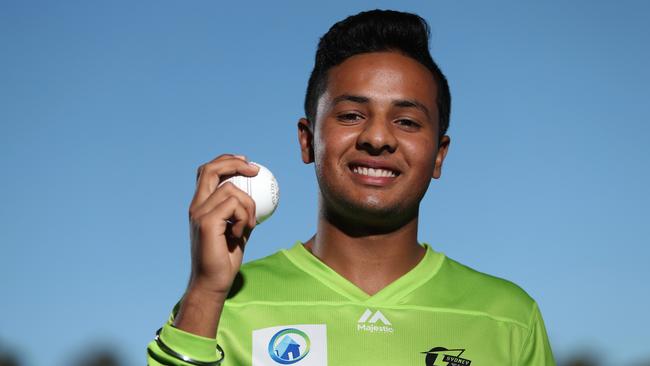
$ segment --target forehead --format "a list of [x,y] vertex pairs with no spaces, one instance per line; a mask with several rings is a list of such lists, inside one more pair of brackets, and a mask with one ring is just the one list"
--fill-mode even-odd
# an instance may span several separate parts
[[329,100],[343,94],[360,95],[379,102],[400,99],[414,99],[424,104],[432,111],[436,111],[437,85],[431,72],[424,66],[414,59],[396,52],[375,52],[356,55],[349,58],[329,71],[326,90],[321,97]]

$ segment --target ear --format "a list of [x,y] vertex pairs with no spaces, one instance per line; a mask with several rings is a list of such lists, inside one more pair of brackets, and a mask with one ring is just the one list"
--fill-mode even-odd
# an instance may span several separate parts
[[435,160],[435,164],[433,172],[432,178],[439,179],[441,175],[442,167],[445,158],[450,144],[450,136],[445,135],[441,138]]
[[298,130],[298,136],[301,152],[302,161],[306,164],[312,163],[314,161],[313,138],[313,130],[311,122],[305,118],[301,118],[297,124]]

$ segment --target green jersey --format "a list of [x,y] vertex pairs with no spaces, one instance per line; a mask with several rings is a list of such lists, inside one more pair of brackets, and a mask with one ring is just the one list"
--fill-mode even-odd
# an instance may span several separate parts
[[[222,366],[266,366],[293,365],[297,366],[390,365],[456,366],[555,365],[540,312],[534,300],[513,283],[475,271],[425,246],[426,254],[415,268],[374,295],[367,294],[324,264],[298,243],[292,248],[244,265],[223,310],[216,339],[205,338],[190,334],[171,326],[173,315],[161,331],[161,340],[175,351],[195,359],[207,361],[218,359],[215,350],[218,342],[226,354]],[[148,349],[148,365],[189,365],[164,353],[155,342],[151,342]]]

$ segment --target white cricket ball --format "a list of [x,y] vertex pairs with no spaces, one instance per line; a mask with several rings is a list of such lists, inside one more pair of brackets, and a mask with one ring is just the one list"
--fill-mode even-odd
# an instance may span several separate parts
[[250,196],[254,200],[256,207],[256,221],[259,225],[274,213],[279,201],[279,187],[276,179],[269,169],[257,163],[250,162],[260,168],[257,175],[252,177],[237,175],[224,180],[220,185],[226,182],[230,182]]

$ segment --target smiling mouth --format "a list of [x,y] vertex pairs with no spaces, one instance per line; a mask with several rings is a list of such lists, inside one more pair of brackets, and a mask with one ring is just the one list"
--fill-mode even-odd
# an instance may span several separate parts
[[379,168],[374,168],[356,165],[350,167],[351,171],[355,174],[372,177],[385,177],[390,178],[397,177],[400,173],[389,169]]

